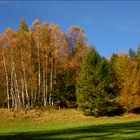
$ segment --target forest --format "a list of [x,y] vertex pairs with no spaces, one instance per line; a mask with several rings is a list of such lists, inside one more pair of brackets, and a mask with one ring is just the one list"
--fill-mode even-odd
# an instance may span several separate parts
[[[74,25],[70,27],[66,33],[62,32],[58,25],[45,22],[41,23],[39,19],[34,20],[30,27],[27,27],[24,17],[20,22],[19,28],[15,31],[11,28],[7,28],[4,32],[0,34],[0,108],[6,108],[12,111],[30,109],[37,107],[43,107],[47,108],[51,107],[60,108],[76,108],[82,111],[85,115],[102,116],[108,116],[119,115],[128,112],[140,112],[140,45],[135,52],[131,47],[128,53],[120,52],[111,54],[109,59],[100,55],[94,46],[87,44],[87,37],[84,31],[81,27]],[[102,46],[104,50],[106,46]]]

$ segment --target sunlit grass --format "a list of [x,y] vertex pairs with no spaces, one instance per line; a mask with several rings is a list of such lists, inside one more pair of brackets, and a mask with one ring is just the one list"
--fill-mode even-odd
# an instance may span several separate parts
[[123,116],[109,117],[100,117],[98,118],[87,116],[82,115],[82,113],[76,110],[72,109],[63,109],[57,110],[53,109],[41,110],[36,110],[36,109],[29,111],[20,111],[15,113],[15,116],[13,113],[3,109],[1,109],[0,112],[0,139],[16,139],[53,139],[69,139],[73,140],[80,139],[115,139],[136,139],[140,138],[140,117],[139,115],[129,114]]

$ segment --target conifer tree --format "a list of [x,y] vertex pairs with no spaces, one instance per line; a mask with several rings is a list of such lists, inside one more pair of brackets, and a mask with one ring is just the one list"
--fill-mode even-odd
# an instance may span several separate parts
[[99,59],[99,55],[94,48],[90,47],[89,47],[86,53],[83,63],[81,67],[81,71],[79,79],[77,83],[77,87],[76,91],[77,97],[77,101],[79,109],[83,110],[85,112],[89,112],[91,113],[93,109],[93,103],[92,103],[95,97],[96,93],[95,89],[94,85],[95,86],[97,81],[96,76],[96,72],[95,70],[97,66],[97,63]]
[[129,57],[131,60],[135,60],[136,58],[136,52],[131,48],[129,48]]
[[24,18],[22,18],[20,22],[19,28],[18,29],[18,33],[21,33],[28,32],[28,27],[27,26]]
[[111,86],[110,86],[112,79],[111,75],[109,73],[109,66],[107,61],[104,57],[100,57],[100,56],[97,51],[93,47],[89,47],[86,53],[83,63],[81,67],[81,71],[79,79],[77,83],[77,91],[76,89],[78,107],[86,114],[89,115],[96,115],[94,116],[106,115],[111,111],[113,110],[112,101],[112,99]]

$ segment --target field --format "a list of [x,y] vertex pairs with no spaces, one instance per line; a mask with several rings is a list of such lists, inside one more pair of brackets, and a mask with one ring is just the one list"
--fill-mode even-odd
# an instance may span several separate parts
[[39,140],[74,140],[92,140],[97,139],[101,140],[106,139],[128,140],[133,139],[131,140],[140,139],[140,115],[130,114],[126,114],[122,116],[110,117],[101,117],[97,118],[88,116],[84,116],[81,112],[73,109],[58,109],[60,110],[51,109],[43,110],[45,109],[40,110],[36,109],[28,111],[19,111],[14,113],[8,111],[4,109],[0,109],[0,140],[30,140],[34,139]]

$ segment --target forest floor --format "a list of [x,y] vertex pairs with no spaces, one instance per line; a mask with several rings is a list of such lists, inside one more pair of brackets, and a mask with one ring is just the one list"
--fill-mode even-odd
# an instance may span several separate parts
[[5,109],[0,109],[0,140],[34,140],[32,139],[41,140],[92,140],[96,139],[97,140],[111,139],[124,140],[131,140],[140,139],[140,115],[132,114],[126,114],[122,116],[108,117],[101,117],[97,118],[89,116],[84,116],[80,111],[73,109],[35,109],[28,111],[18,111],[14,113],[9,111]]

